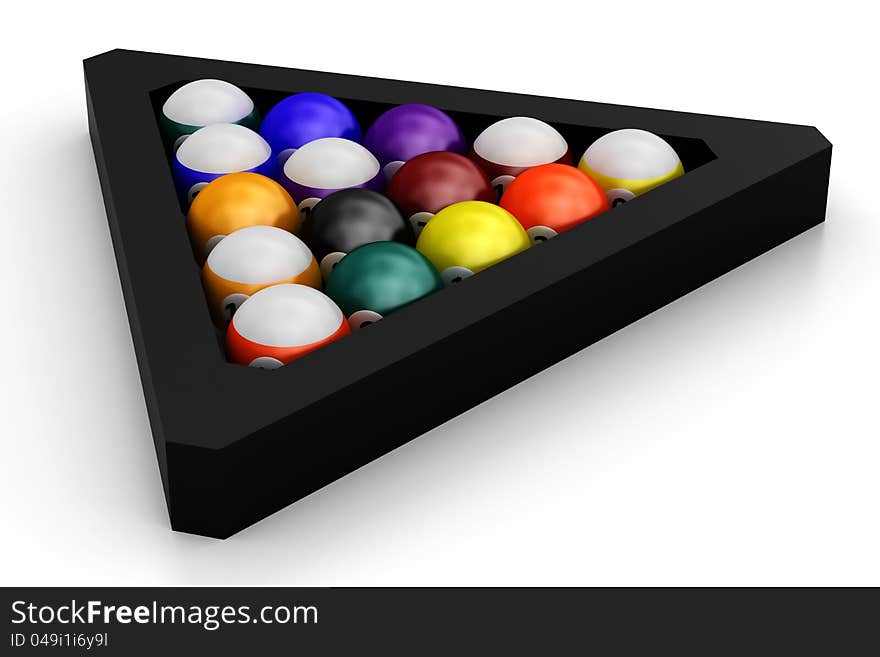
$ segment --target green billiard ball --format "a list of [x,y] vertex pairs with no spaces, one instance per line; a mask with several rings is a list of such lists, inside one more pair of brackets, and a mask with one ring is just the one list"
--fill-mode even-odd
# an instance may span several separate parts
[[443,288],[443,281],[429,260],[413,248],[398,242],[383,241],[369,243],[354,249],[337,263],[330,276],[325,289],[326,294],[336,302],[348,319],[352,329],[357,330],[380,319],[400,308],[418,299]]

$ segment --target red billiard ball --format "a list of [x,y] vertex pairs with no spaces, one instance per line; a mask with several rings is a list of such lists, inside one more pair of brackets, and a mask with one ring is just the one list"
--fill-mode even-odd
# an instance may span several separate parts
[[276,369],[350,333],[349,324],[342,312],[330,298],[314,288],[296,284],[282,284],[266,288],[254,294],[244,301],[233,316],[227,329],[226,342],[227,357],[231,362],[263,369]]
[[546,164],[529,169],[517,177],[506,189],[499,203],[522,224],[533,243],[541,242],[611,209],[603,189],[587,174],[575,167],[561,164]]
[[448,206],[461,201],[475,201],[495,202],[496,193],[487,177],[475,162],[457,153],[441,151],[420,154],[406,162],[397,172],[389,183],[387,194],[411,224],[417,236],[433,215]]

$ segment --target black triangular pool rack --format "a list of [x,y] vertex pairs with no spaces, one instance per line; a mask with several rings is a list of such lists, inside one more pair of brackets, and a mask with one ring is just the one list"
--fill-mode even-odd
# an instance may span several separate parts
[[[176,530],[217,537],[231,535],[824,220],[832,145],[813,127],[764,122],[120,50],[85,60],[89,126],[171,521]],[[263,112],[285,95],[304,90],[323,92],[345,100],[366,127],[381,112],[396,104],[422,101],[451,113],[471,141],[480,130],[501,117],[523,115],[544,119],[562,131],[576,157],[598,136],[616,128],[639,127],[663,136],[680,153],[687,175],[396,313],[391,317],[277,370],[263,371],[226,363],[208,312],[156,118],[159,105],[180,83],[201,78],[222,78],[245,89]]]

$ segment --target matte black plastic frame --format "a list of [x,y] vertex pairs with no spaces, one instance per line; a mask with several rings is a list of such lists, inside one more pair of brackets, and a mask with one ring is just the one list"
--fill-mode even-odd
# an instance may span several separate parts
[[[816,128],[246,64],[117,50],[84,61],[90,131],[173,529],[225,538],[824,220],[832,146]],[[311,89],[344,98],[390,104],[421,101],[453,111],[501,116],[527,115],[602,132],[636,126],[673,138],[702,140],[717,157],[651,193],[396,313],[393,317],[272,372],[226,364],[220,354],[170,176],[150,93],[165,86],[203,77],[222,78],[245,88],[287,93]]]

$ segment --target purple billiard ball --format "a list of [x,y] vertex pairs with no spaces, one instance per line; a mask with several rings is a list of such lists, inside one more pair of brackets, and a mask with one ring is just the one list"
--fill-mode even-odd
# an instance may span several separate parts
[[408,160],[423,153],[435,151],[449,151],[462,154],[466,152],[466,144],[462,132],[452,119],[442,111],[432,106],[421,104],[405,104],[393,108],[380,115],[368,130],[364,139],[364,144],[378,159],[388,179]]
[[271,149],[267,142],[255,132],[241,125],[229,123],[216,123],[198,129],[183,142],[174,154],[172,172],[176,188],[183,204],[188,207],[198,193],[211,181],[225,174],[237,172],[251,172],[273,177],[278,173],[275,161],[271,156]]
[[360,142],[362,136],[360,124],[349,108],[339,100],[323,93],[313,92],[302,92],[290,96],[282,100],[269,110],[260,127],[259,133],[270,145],[281,167],[292,152],[307,143],[320,138],[335,137]]

